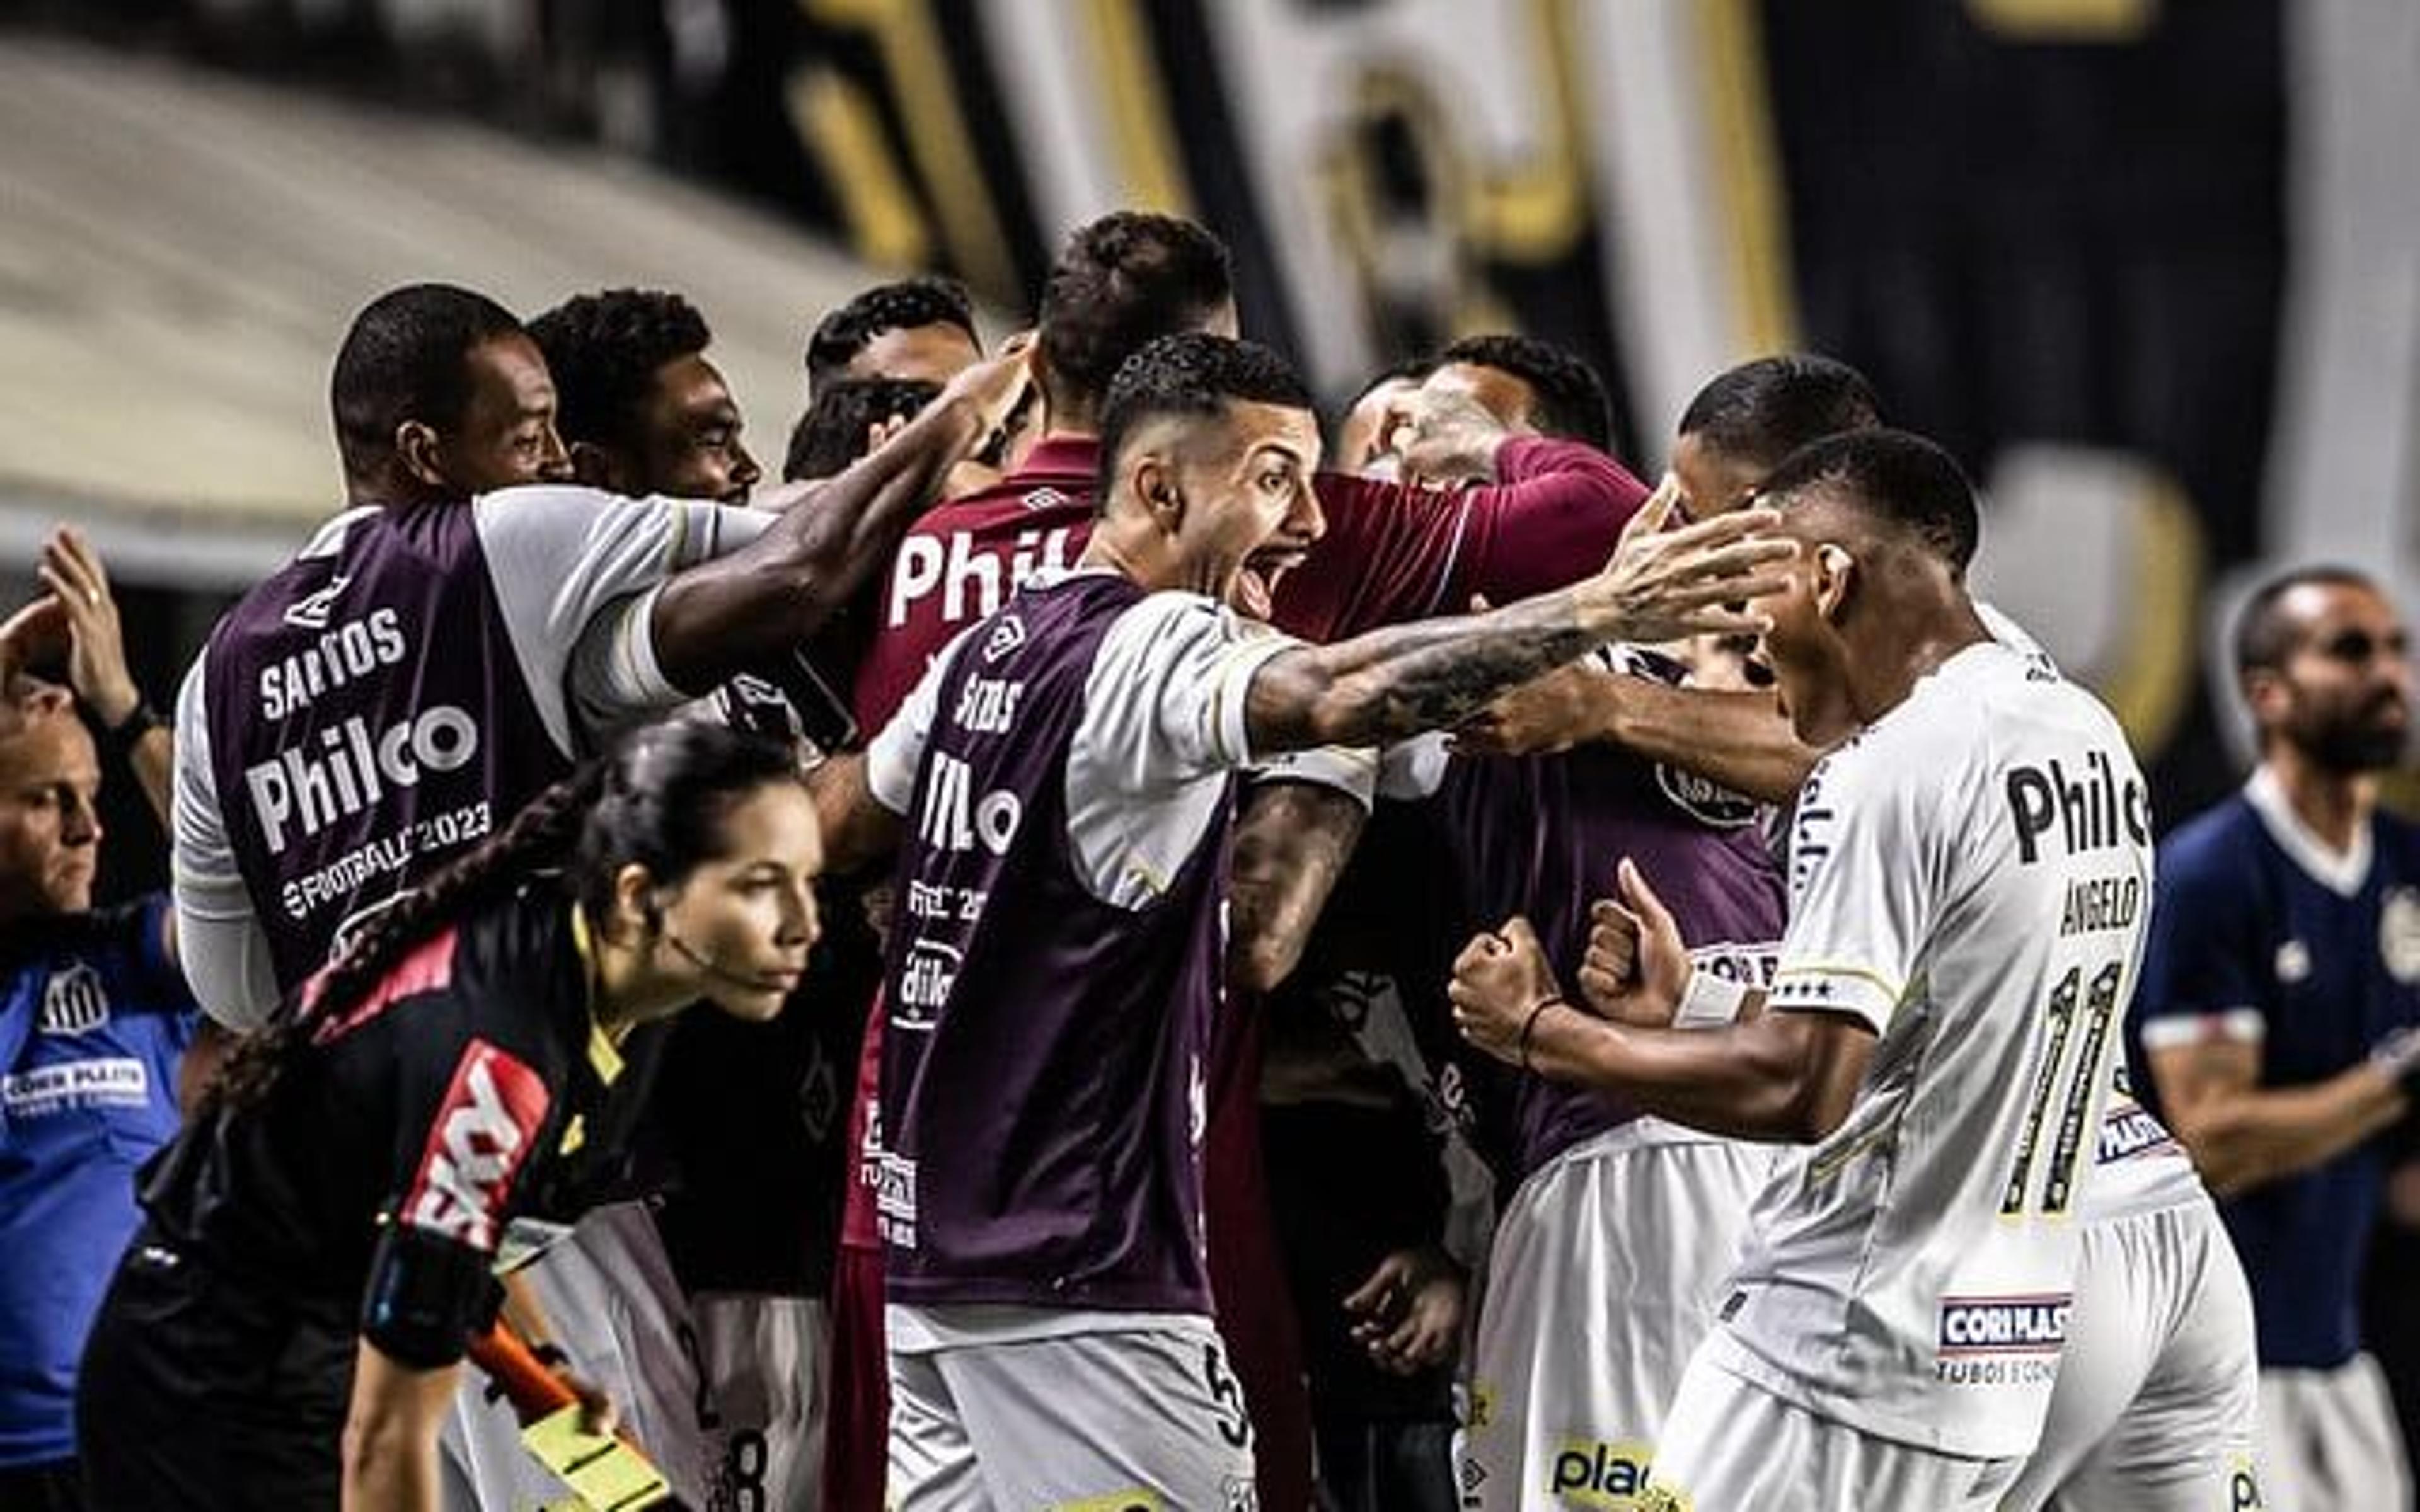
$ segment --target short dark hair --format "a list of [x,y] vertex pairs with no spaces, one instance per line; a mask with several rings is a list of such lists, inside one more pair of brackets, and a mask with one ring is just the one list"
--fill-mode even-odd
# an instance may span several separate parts
[[1769,471],[1800,447],[1827,436],[1880,426],[1880,406],[1869,381],[1854,367],[1827,357],[1806,352],[1760,357],[1723,371],[1700,389],[1682,415],[1677,434],[1697,437],[1700,444],[1760,471]]
[[925,380],[874,378],[844,380],[818,391],[811,406],[799,418],[790,436],[783,474],[785,483],[834,476],[865,454],[869,428],[896,417],[913,417],[940,393],[941,386]]
[[2265,579],[2256,588],[2236,620],[2232,643],[2238,676],[2258,670],[2281,669],[2298,648],[2300,634],[2282,610],[2283,600],[2295,590],[2308,586],[2339,587],[2380,593],[2375,579],[2354,569],[2334,564],[2316,564],[2293,568]]
[[712,341],[702,315],[676,292],[625,288],[574,297],[531,321],[527,330],[545,356],[557,391],[557,428],[564,440],[628,446],[636,441],[640,414],[652,390],[654,374],[667,363],[703,352]]
[[1580,356],[1550,342],[1516,333],[1488,333],[1464,337],[1450,344],[1437,357],[1435,366],[1456,363],[1482,366],[1504,372],[1526,382],[1537,396],[1533,421],[1540,432],[1561,439],[1584,442],[1602,451],[1611,449],[1613,408],[1600,374]]
[[1267,347],[1203,332],[1185,332],[1157,338],[1126,359],[1110,382],[1100,416],[1100,472],[1095,486],[1095,511],[1105,510],[1111,495],[1122,448],[1127,436],[1148,420],[1166,415],[1218,416],[1232,402],[1261,403],[1307,409],[1313,404],[1308,386],[1291,363]]
[[415,420],[447,431],[461,422],[472,388],[468,355],[484,342],[524,331],[520,321],[494,300],[454,285],[432,283],[405,285],[380,296],[357,314],[337,353],[331,379],[331,404],[340,455],[349,476],[368,476],[391,457],[398,426]]
[[1156,213],[1121,210],[1074,230],[1047,276],[1040,306],[1037,337],[1046,382],[1063,402],[1099,404],[1123,364],[1156,338],[1197,330],[1233,297],[1226,248],[1214,234],[1191,221]]
[[1767,476],[1760,497],[1780,502],[1801,493],[1819,492],[1843,500],[1866,515],[1907,532],[1962,576],[1974,556],[1979,538],[1978,512],[1972,486],[1955,459],[1936,443],[1912,433],[1881,427],[1825,436],[1792,452]]
[[965,287],[954,280],[933,276],[920,276],[876,285],[859,293],[820,317],[810,335],[804,360],[811,392],[819,392],[827,383],[838,380],[847,367],[876,337],[889,331],[944,325],[955,326],[979,345],[971,302]]

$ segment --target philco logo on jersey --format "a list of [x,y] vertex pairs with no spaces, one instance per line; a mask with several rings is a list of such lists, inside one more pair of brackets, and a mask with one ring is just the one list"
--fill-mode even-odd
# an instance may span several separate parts
[[922,1030],[931,1027],[934,1014],[949,998],[964,958],[960,949],[942,942],[920,937],[909,943],[901,969],[894,1009],[889,1022],[901,1029]]
[[1044,531],[1018,531],[1005,554],[993,545],[978,546],[972,532],[953,531],[945,538],[910,534],[901,543],[892,575],[886,616],[890,627],[904,625],[912,604],[939,591],[942,595],[942,618],[952,624],[974,621],[996,612],[1010,592],[1043,568],[1063,568],[1067,564],[1071,528],[1063,526]]
[[455,705],[438,703],[373,735],[365,719],[357,715],[318,733],[324,755],[291,748],[246,769],[243,778],[271,855],[282,854],[289,841],[289,821],[304,838],[380,800],[387,786],[414,787],[425,773],[453,772],[470,763],[480,748],[479,726],[468,712]]
[[543,1083],[532,1070],[485,1041],[473,1039],[464,1052],[437,1117],[417,1176],[402,1205],[402,1220],[489,1253],[496,1248],[499,1220],[507,1188],[546,1115],[549,1097]]
[[[257,682],[262,717],[274,721],[305,707],[321,695],[405,659],[410,649],[397,613],[393,608],[381,608],[363,618],[349,621],[319,636],[317,640],[262,669]],[[287,613],[287,622],[306,628],[324,629],[324,611],[316,619],[296,619],[296,612],[314,602],[307,598]],[[343,579],[321,594],[331,594]]]
[[78,962],[62,971],[53,972],[47,980],[37,1024],[38,1033],[62,1036],[86,1033],[104,1026],[109,1020],[109,1001],[99,976],[89,964]]
[[1646,1491],[1652,1448],[1632,1441],[1616,1442],[1566,1440],[1557,1454],[1550,1473],[1549,1492],[1560,1504],[1621,1509],[1625,1512],[1641,1505],[1637,1499]]
[[1758,803],[1710,779],[1658,762],[1653,768],[1657,785],[1668,801],[1699,823],[1713,828],[1738,828],[1754,822],[1759,810]]
[[2151,842],[2149,789],[2137,777],[2119,782],[2113,761],[2104,750],[2089,750],[2083,772],[2071,773],[2055,758],[2039,766],[2018,765],[2009,770],[2004,784],[2017,832],[2021,862],[2030,864],[2040,858],[2041,840],[2055,831],[2063,850],[2074,854],[2116,847],[2128,841],[2146,846]]
[[2064,1347],[2071,1299],[2066,1293],[2010,1297],[1945,1298],[1939,1312],[1938,1352],[1947,1355],[2055,1353]]
[[978,841],[995,855],[1005,855],[1021,821],[1021,802],[1014,791],[996,790],[973,798],[973,770],[967,763],[942,750],[932,754],[924,783],[924,799],[919,818],[919,835],[923,843],[938,851],[960,853],[971,850]]

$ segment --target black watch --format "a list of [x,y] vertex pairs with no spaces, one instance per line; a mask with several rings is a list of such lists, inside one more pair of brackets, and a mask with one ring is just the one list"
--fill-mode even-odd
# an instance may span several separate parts
[[116,725],[101,727],[99,743],[107,753],[120,760],[130,757],[133,748],[147,733],[163,725],[165,721],[157,710],[146,701],[139,698],[133,710]]

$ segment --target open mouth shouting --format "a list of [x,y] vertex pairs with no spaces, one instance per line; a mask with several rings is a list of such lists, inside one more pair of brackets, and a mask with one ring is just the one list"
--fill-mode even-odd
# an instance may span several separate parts
[[1282,575],[1300,563],[1307,553],[1302,548],[1272,546],[1256,550],[1246,558],[1228,594],[1231,608],[1251,619],[1266,621],[1273,611],[1274,591]]

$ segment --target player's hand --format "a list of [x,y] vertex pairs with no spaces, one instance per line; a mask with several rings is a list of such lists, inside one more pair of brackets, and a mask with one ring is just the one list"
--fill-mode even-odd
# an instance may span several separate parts
[[70,639],[64,606],[53,594],[46,594],[14,611],[0,626],[0,692],[5,692],[19,675],[39,665],[47,665],[64,658]]
[[549,1364],[549,1371],[579,1398],[582,1412],[581,1423],[583,1431],[601,1437],[618,1435],[623,1426],[617,1406],[603,1389],[578,1373],[566,1361]]
[[68,673],[70,686],[105,727],[115,728],[132,714],[142,700],[126,664],[119,615],[101,560],[80,532],[69,527],[58,530],[46,544],[36,573],[60,606],[69,637]]
[[1624,857],[1616,870],[1621,901],[1600,900],[1591,906],[1590,937],[1578,976],[1580,993],[1590,1011],[1616,1022],[1649,1027],[1669,1026],[1693,967],[1673,918],[1632,861]]
[[1465,386],[1440,376],[1390,404],[1380,433],[1399,461],[1401,480],[1422,487],[1442,488],[1494,479],[1497,453],[1513,433]]
[[1032,385],[1030,356],[1034,341],[1033,332],[1023,332],[1003,341],[993,354],[959,372],[949,380],[937,403],[966,405],[979,422],[975,436],[967,455],[984,455],[994,443]]
[[1390,1252],[1361,1285],[1342,1301],[1344,1310],[1355,1319],[1349,1333],[1378,1367],[1404,1377],[1450,1362],[1458,1346],[1466,1299],[1466,1278],[1460,1267],[1438,1248],[1428,1246]]
[[1796,543],[1770,534],[1780,516],[1771,509],[1744,509],[1703,521],[1676,523],[1680,489],[1668,476],[1626,525],[1606,567],[1577,587],[1585,625],[1603,639],[1655,644],[1712,631],[1761,634],[1769,627],[1766,617],[1747,607],[1747,601],[1777,592],[1788,585],[1778,566],[1795,555]]
[[1476,934],[1456,958],[1448,990],[1456,1026],[1472,1044],[1507,1063],[1519,1063],[1522,1034],[1535,1010],[1562,997],[1551,966],[1528,919],[1515,915],[1497,932]]

